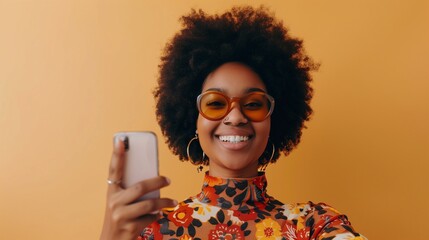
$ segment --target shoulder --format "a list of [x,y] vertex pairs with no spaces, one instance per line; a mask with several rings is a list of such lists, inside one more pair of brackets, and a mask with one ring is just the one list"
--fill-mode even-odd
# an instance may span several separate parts
[[302,218],[306,218],[310,217],[317,218],[327,218],[340,215],[342,214],[334,208],[324,203],[318,203],[316,204],[310,201],[305,203],[300,203],[286,204],[282,205],[283,213],[289,220],[293,219]]
[[325,239],[344,239],[365,240],[366,238],[355,231],[345,214],[341,213],[333,207],[325,203],[318,203],[308,202],[302,205],[298,204],[298,206],[305,206],[306,211],[305,220],[305,225],[311,228],[313,232],[314,239],[319,239],[318,237]]
[[354,230],[346,215],[343,214],[333,207],[325,203],[314,203],[310,201],[305,203],[285,204],[282,206],[283,214],[287,220],[286,224],[290,224],[291,221],[295,225],[297,232],[301,232],[310,239],[343,239],[364,240],[365,238]]

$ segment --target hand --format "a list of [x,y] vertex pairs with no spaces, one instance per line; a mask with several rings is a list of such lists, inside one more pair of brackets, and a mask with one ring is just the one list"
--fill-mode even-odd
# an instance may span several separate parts
[[[143,229],[151,223],[159,218],[160,214],[154,214],[162,208],[169,207],[173,207],[177,205],[177,201],[165,198],[144,200],[145,201],[136,202],[142,195],[169,185],[170,183],[169,179],[165,177],[159,176],[138,183],[126,189],[125,189],[118,183],[109,184],[107,194],[107,201],[103,227],[100,239],[105,240],[113,239],[118,240],[127,239],[131,239],[135,240]],[[124,162],[124,142],[119,140],[115,147],[112,156],[109,173],[109,180],[116,181],[121,180],[123,176]]]

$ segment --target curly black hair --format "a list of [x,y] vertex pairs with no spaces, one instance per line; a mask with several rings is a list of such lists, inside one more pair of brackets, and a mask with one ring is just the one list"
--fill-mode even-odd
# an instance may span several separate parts
[[[239,62],[248,66],[259,75],[266,87],[269,94],[274,97],[276,104],[271,120],[270,142],[275,146],[274,156],[270,162],[275,162],[282,151],[286,156],[300,141],[304,122],[309,120],[312,110],[309,104],[313,94],[310,84],[312,80],[310,72],[318,67],[304,51],[302,40],[290,36],[287,29],[282,22],[275,19],[273,13],[263,6],[256,8],[247,6],[234,8],[220,15],[209,15],[201,10],[197,11],[193,9],[190,14],[183,16],[181,20],[183,27],[165,47],[161,60],[158,86],[155,90],[157,120],[169,147],[182,161],[189,160],[195,164],[207,164],[201,159],[202,153],[201,147],[191,147],[189,157],[186,150],[188,143],[195,135],[198,112],[196,105],[196,98],[201,93],[202,85],[208,74],[223,64],[229,62]],[[259,166],[268,163],[272,154],[272,147],[269,142],[264,153],[259,159]]]

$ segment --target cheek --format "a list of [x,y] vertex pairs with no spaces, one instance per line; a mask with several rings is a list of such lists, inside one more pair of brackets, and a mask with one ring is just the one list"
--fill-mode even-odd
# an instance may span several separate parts
[[207,119],[205,119],[199,115],[197,121],[197,129],[196,127],[198,135],[205,135],[207,131],[208,126],[207,126],[208,124],[206,120]]
[[263,147],[265,150],[265,147],[268,141],[269,137],[271,124],[270,123],[270,119],[266,119],[265,121],[258,123],[254,124],[254,128],[256,133],[259,137],[259,142],[262,148]]
[[259,134],[268,136],[270,132],[271,123],[271,119],[269,118],[268,118],[261,122],[255,123],[254,124],[255,131],[259,132]]
[[199,115],[197,121],[197,130],[199,138],[200,143],[203,148],[210,142],[214,132],[217,126],[218,125],[216,121],[211,121],[204,118]]

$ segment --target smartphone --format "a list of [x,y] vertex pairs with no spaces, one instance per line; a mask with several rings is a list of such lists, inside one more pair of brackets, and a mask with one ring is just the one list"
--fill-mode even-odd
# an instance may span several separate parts
[[[115,143],[121,139],[124,141],[125,149],[125,158],[124,173],[122,181],[122,187],[127,188],[136,183],[146,179],[155,177],[159,175],[158,162],[158,156],[157,137],[155,133],[148,131],[144,131],[140,132],[119,132],[113,135]],[[146,194],[138,200],[159,198],[161,193],[157,190]]]

